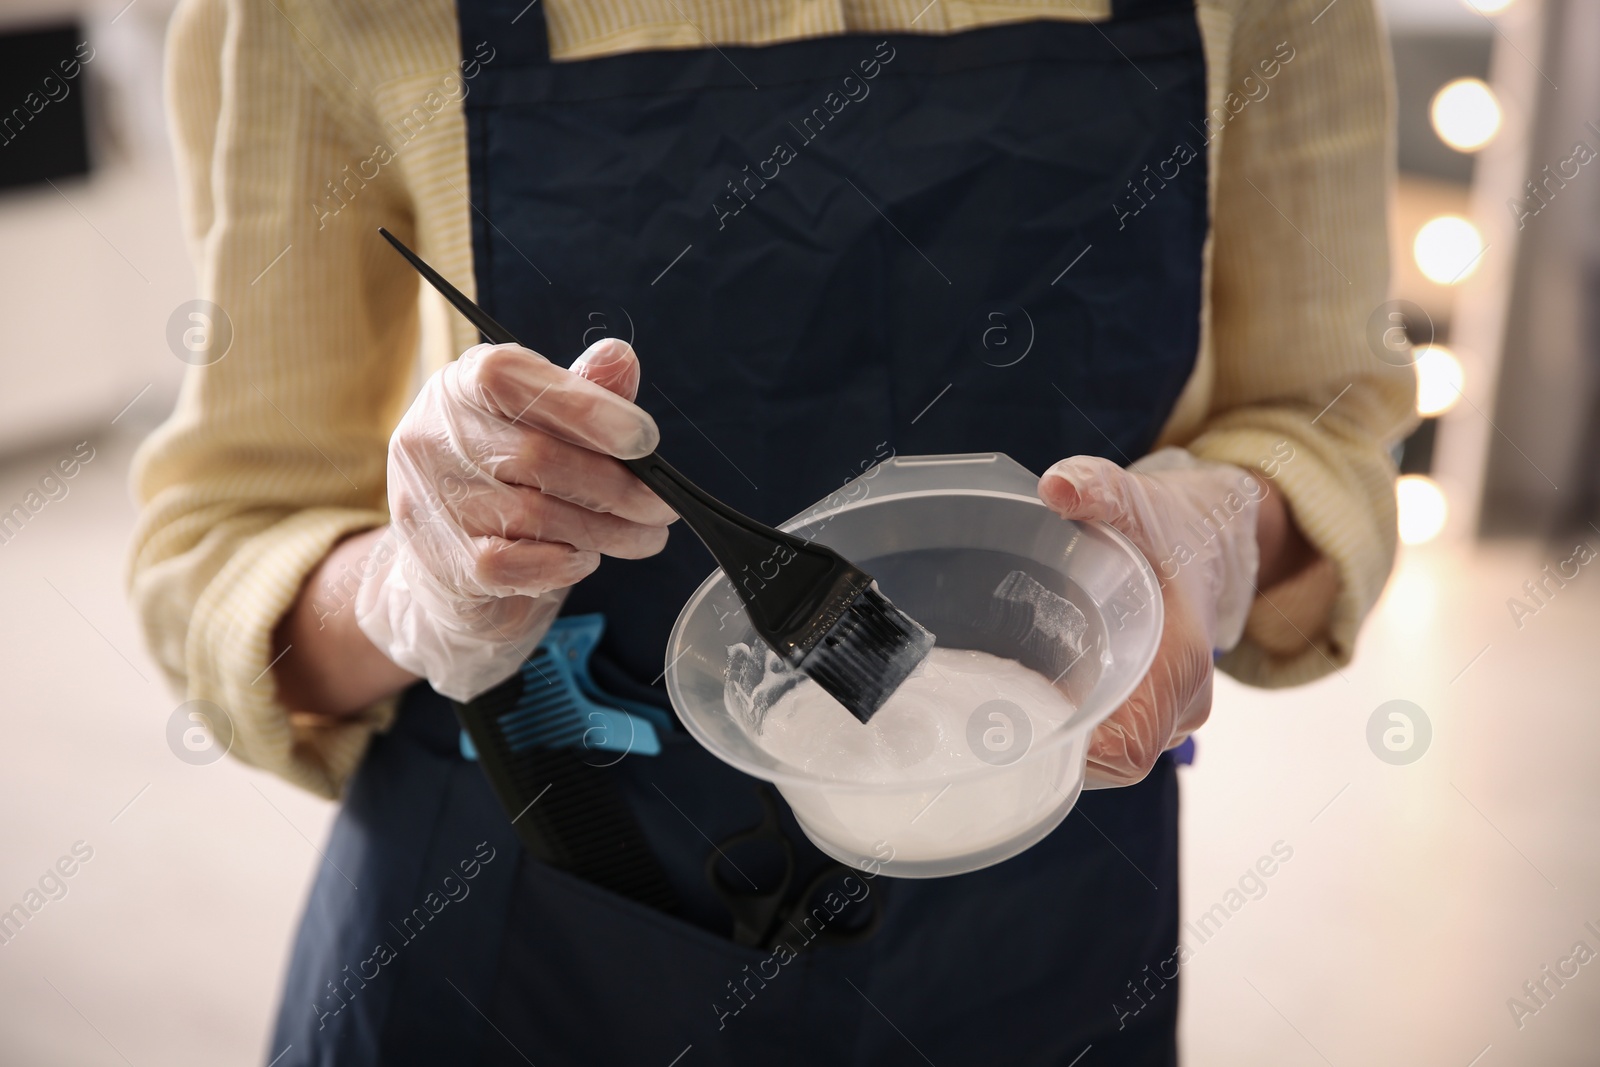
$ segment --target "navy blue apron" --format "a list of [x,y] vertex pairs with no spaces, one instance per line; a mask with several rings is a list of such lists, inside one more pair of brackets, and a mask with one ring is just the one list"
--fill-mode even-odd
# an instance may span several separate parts
[[[1207,228],[1204,52],[1192,5],[1179,0],[1118,0],[1107,23],[1039,21],[942,36],[844,35],[767,46],[651,52],[553,64],[540,9],[521,0],[459,0],[463,49],[494,48],[466,100],[478,301],[528,345],[563,363],[605,333],[631,340],[645,367],[639,401],[659,422],[665,455],[711,493],[770,523],[798,512],[887,454],[1003,451],[1036,471],[1074,453],[1128,460],[1149,450],[1192,369],[1199,342],[1202,250]],[[862,877],[832,939],[801,920],[783,949],[734,943],[729,908],[707,881],[708,857],[766,814],[758,784],[713,759],[680,730],[665,732],[660,755],[623,759],[616,776],[681,905],[673,915],[637,904],[525,857],[477,767],[461,758],[449,704],[422,686],[409,692],[393,732],[374,741],[334,829],[292,958],[272,1054],[283,1064],[608,1063],[757,1064],[1167,1064],[1175,1062],[1176,980],[1162,971],[1177,946],[1177,785],[1170,757],[1136,787],[1087,793],[1060,829],[1020,857],[976,873],[926,882]],[[660,556],[607,562],[569,596],[567,614],[603,613],[608,628],[591,667],[610,693],[666,705],[659,681],[667,633],[682,604],[715,564],[681,527]],[[802,882],[827,864],[780,809]]]

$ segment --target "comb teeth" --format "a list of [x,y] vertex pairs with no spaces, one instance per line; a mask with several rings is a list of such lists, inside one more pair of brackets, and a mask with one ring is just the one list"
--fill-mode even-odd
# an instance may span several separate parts
[[840,617],[797,666],[852,713],[865,724],[923,660],[935,644],[934,635],[892,604],[878,589],[875,582],[857,594]]
[[515,701],[495,718],[495,725],[511,752],[516,753],[535,746],[550,748],[570,747],[580,744],[588,727],[583,712],[576,707],[567,688],[560,685],[533,682],[526,677],[529,666],[542,677],[544,667],[552,667],[554,656],[541,644],[525,663],[523,686]]

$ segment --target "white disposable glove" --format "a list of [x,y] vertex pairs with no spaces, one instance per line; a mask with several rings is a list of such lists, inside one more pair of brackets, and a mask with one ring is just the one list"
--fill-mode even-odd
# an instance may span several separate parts
[[639,458],[655,450],[660,434],[650,416],[632,403],[640,379],[637,359],[626,342],[607,338],[590,347],[568,371],[517,345],[477,345],[429,379],[391,437],[387,487],[391,521],[357,593],[356,610],[360,628],[394,663],[426,678],[439,693],[457,700],[468,700],[510,676],[548,630],[569,587],[596,569],[602,555],[642,559],[663,549],[675,513],[615,458]]
[[1209,715],[1212,697],[1213,650],[1226,651],[1238,644],[1254,597],[1259,560],[1257,521],[1265,484],[1241,467],[1200,460],[1183,449],[1167,448],[1145,457],[1126,470],[1102,458],[1079,456],[1057,462],[1041,478],[1040,494],[1045,503],[1065,518],[1104,521],[1129,537],[1155,568],[1163,589],[1164,627],[1155,662],[1134,693],[1092,734],[1088,755],[1087,786],[1129,785],[1144,778],[1160,755],[1203,724]]

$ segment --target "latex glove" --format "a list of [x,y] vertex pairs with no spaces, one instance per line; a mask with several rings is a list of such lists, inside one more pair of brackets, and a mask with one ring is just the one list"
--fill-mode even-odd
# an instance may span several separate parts
[[427,678],[438,693],[466,701],[510,676],[548,630],[569,587],[596,569],[602,555],[640,559],[662,550],[675,513],[615,458],[639,458],[654,451],[660,435],[650,415],[634,405],[640,369],[632,348],[618,339],[604,339],[591,346],[568,371],[517,345],[477,345],[429,379],[391,437],[387,471],[391,523],[356,594],[357,621],[365,634],[398,665]]
[[1239,642],[1254,595],[1259,559],[1257,517],[1266,485],[1241,467],[1199,460],[1183,449],[1170,448],[1151,454],[1125,470],[1102,458],[1079,456],[1058,462],[1041,477],[1040,499],[1065,518],[1104,521],[1129,537],[1156,570],[1163,592],[1164,625],[1154,664],[1131,696],[1090,737],[1086,785],[1090,788],[1131,784],[1145,777],[1161,753],[1205,723],[1212,704],[1213,650],[1226,651]]

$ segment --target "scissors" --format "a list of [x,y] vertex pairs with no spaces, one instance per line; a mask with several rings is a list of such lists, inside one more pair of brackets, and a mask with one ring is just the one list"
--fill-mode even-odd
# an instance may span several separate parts
[[[778,803],[771,789],[763,785],[757,789],[764,813],[758,825],[724,839],[707,858],[706,875],[714,890],[732,913],[734,921],[732,939],[742,946],[775,949],[780,941],[799,951],[816,944],[847,944],[865,941],[875,933],[882,921],[882,907],[876,895],[870,894],[858,899],[871,901],[869,918],[847,927],[825,921],[817,932],[806,938],[798,923],[804,923],[817,908],[831,918],[837,917],[823,902],[827,895],[822,892],[831,883],[858,871],[840,862],[830,861],[807,881],[793,900],[786,899],[795,880],[796,863],[793,844],[780,826]],[[783,859],[783,871],[774,889],[746,891],[725,876],[721,866],[730,850],[753,844],[778,845]]]

